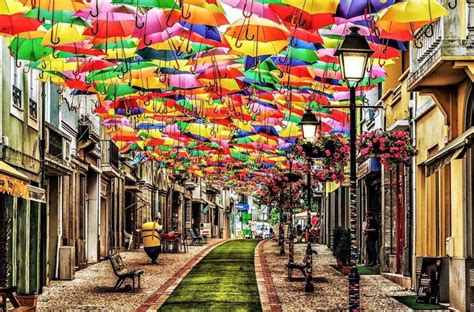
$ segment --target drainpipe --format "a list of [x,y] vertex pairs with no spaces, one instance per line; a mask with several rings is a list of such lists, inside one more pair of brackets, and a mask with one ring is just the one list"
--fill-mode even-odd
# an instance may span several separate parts
[[58,191],[59,191],[58,195],[59,203],[58,207],[59,207],[58,211],[59,219],[59,225],[58,227],[59,231],[57,245],[56,257],[55,270],[55,278],[59,280],[59,258],[60,246],[62,241],[63,231],[63,197],[63,177],[60,177],[58,182]]

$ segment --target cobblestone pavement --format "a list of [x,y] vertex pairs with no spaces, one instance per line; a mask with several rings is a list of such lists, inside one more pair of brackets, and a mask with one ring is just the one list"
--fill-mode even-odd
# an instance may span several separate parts
[[[315,279],[315,292],[308,294],[304,292],[305,280],[290,282],[287,278],[287,271],[285,265],[287,261],[287,255],[279,256],[279,248],[274,241],[265,243],[264,255],[269,267],[274,284],[284,311],[346,310],[348,302],[348,285],[347,278],[331,267],[336,261],[327,247],[322,245],[312,245],[319,253],[313,257],[313,271]],[[362,306],[365,311],[412,311],[408,308],[390,297],[392,296],[413,295],[414,293],[379,275],[365,275],[361,277]],[[295,260],[299,262],[303,261],[306,244],[295,244]],[[294,271],[294,277],[302,277],[298,272]]]
[[[38,311],[74,310],[115,311],[134,311],[163,284],[178,271],[192,258],[210,244],[200,246],[190,246],[188,253],[166,253],[160,254],[157,265],[150,265],[150,260],[143,251],[125,252],[121,253],[126,268],[142,269],[146,272],[141,277],[141,289],[132,292],[123,286],[119,292],[113,292],[116,279],[109,261],[103,261],[76,272],[75,279],[71,281],[52,281],[49,287],[45,288],[43,292],[38,298]],[[127,279],[124,284],[131,285],[131,280]],[[221,240],[212,240],[211,245]]]

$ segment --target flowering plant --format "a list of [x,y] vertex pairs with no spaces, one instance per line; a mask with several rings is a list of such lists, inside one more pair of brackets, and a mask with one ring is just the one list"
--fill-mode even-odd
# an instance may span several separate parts
[[379,157],[381,162],[385,166],[392,167],[400,163],[408,164],[411,158],[416,155],[416,150],[411,142],[411,138],[407,132],[398,130],[390,131],[384,131],[380,129],[372,131],[364,132],[360,134],[356,142],[356,144],[362,156],[373,157]]
[[313,158],[318,158],[319,160],[320,167],[314,174],[317,179],[322,182],[336,181],[337,182],[343,182],[345,178],[344,169],[347,164],[349,159],[350,147],[346,138],[342,134],[332,133],[319,133],[316,137],[309,139],[301,139],[295,144],[294,149],[295,153],[300,157]]

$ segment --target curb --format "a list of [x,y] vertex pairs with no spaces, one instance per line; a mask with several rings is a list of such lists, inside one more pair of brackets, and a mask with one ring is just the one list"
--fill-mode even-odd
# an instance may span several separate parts
[[267,312],[282,312],[281,304],[279,300],[278,295],[275,289],[268,265],[265,259],[263,252],[264,246],[268,241],[267,240],[263,241],[260,241],[256,248],[255,256],[254,261],[257,284],[259,292],[262,311]]
[[216,247],[225,243],[230,240],[225,240],[213,243],[212,243],[204,249],[191,259],[182,267],[159,288],[154,294],[147,298],[141,306],[137,308],[137,312],[153,311],[157,311],[169,297],[174,290],[189,272],[212,250]]

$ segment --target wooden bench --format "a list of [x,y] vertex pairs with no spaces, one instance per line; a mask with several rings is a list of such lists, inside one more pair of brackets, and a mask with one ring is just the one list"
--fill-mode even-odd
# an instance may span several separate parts
[[135,278],[138,278],[138,288],[140,288],[140,278],[144,271],[145,270],[129,270],[125,268],[122,257],[117,253],[108,257],[111,263],[114,273],[118,279],[113,290],[117,290],[122,285],[124,281],[128,278],[132,279],[132,290],[135,291]]
[[[302,263],[293,262],[286,264],[288,276],[289,281],[293,281],[292,273],[294,269],[299,270],[300,270],[305,279],[306,277],[306,261],[307,257],[305,254],[305,256]],[[317,254],[318,253],[314,250],[313,249],[313,254]]]
[[0,287],[0,311],[8,311],[7,306],[7,299],[9,300],[14,309],[9,311],[34,311],[37,309],[33,306],[22,306],[16,297],[15,293],[16,291],[16,287]]

